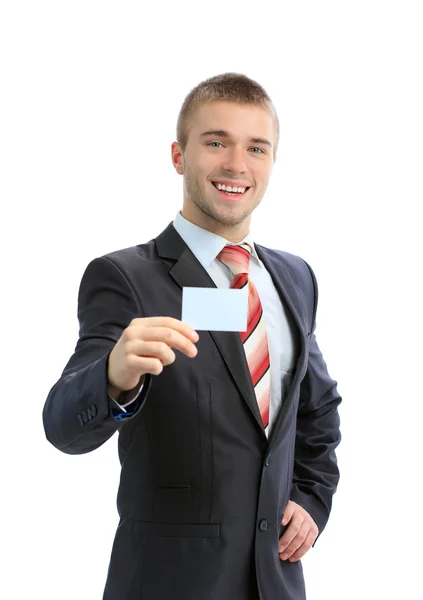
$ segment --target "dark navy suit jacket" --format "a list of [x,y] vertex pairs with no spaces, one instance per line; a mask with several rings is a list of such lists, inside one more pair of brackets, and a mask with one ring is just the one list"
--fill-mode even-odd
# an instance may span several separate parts
[[299,349],[292,385],[267,439],[263,428],[241,340],[237,332],[201,332],[194,360],[177,351],[177,359],[158,376],[147,375],[135,414],[122,421],[114,419],[107,391],[107,369],[109,353],[133,318],[166,315],[181,319],[182,287],[215,287],[214,283],[171,224],[154,240],[92,260],[81,280],[78,301],[80,336],[75,350],[61,376],[48,394],[43,413],[46,438],[64,453],[77,454],[93,451],[119,430],[118,448],[122,467],[118,498],[120,520],[113,547],[103,600],[301,600],[306,597],[301,562],[280,561],[277,542],[286,528],[281,526],[284,508],[290,498],[305,508],[315,520],[320,534],[326,526],[339,477],[335,449],[340,441],[338,407],[340,400],[335,381],[331,379],[314,334],[317,299],[316,280],[309,266],[297,256],[255,245],[259,256],[272,277],[281,299],[292,316]]

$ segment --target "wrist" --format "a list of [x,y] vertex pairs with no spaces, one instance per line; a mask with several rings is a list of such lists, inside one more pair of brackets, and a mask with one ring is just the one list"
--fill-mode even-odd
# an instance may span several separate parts
[[114,384],[109,383],[107,387],[107,390],[110,397],[117,401],[122,393],[123,390],[122,390],[116,386],[112,385]]

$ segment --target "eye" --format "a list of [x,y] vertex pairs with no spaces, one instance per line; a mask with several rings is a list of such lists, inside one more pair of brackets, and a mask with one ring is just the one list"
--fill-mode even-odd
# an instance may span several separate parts
[[[209,146],[213,144],[220,144],[221,147],[223,145],[219,142],[217,141],[213,141],[211,142],[210,142],[206,145],[210,145]],[[216,146],[215,146],[213,147],[218,147]]]
[[252,149],[254,150],[258,150],[260,152],[253,152],[256,153],[264,153],[264,152],[261,148],[257,147],[253,147]]

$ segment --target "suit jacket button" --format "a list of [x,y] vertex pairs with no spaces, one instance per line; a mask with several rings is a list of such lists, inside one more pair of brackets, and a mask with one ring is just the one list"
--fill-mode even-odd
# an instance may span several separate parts
[[269,527],[269,522],[266,520],[264,519],[260,521],[259,528],[261,532],[267,531]]
[[96,405],[92,405],[91,408],[92,417],[95,418],[97,414],[97,409]]
[[267,456],[265,460],[265,466],[269,466],[271,462],[271,460],[270,456]]
[[83,418],[82,418],[81,414],[78,414],[78,420],[81,426],[85,425],[84,424]]
[[88,416],[86,411],[84,411],[86,410],[82,411],[82,416],[84,423],[87,423],[88,421]]

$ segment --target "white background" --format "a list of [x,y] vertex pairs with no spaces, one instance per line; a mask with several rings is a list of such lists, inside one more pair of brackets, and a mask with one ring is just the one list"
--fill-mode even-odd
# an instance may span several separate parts
[[269,2],[156,2],[147,8],[140,1],[5,1],[0,8],[1,296],[2,309],[1,556],[0,597],[5,599],[86,600],[101,599],[117,518],[115,501],[119,472],[115,437],[94,453],[80,456],[63,455],[45,441],[41,418],[44,401],[72,353],[77,339],[76,301],[80,278],[89,261],[107,252],[151,240],[173,219],[182,202],[182,179],[174,171],[169,157],[179,108],[190,89],[209,76],[228,71],[242,72],[262,83],[275,102],[281,123],[280,151],[268,191],[252,222],[256,242],[301,255],[314,267],[320,289],[317,336],[332,375],[339,383],[343,440],[338,452],[342,474],[329,525],[314,549],[303,560],[309,600],[422,599],[420,576],[422,554],[421,345],[422,338],[421,221],[417,216],[422,200],[423,119],[421,2],[384,0]]

